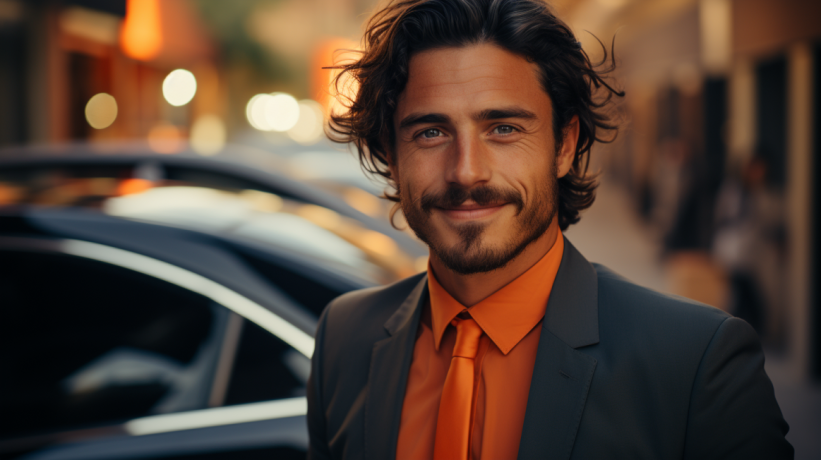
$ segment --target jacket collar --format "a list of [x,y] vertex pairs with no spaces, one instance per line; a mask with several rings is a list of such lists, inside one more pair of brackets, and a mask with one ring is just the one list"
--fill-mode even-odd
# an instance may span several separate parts
[[566,460],[570,458],[597,363],[596,359],[577,348],[599,343],[598,318],[598,278],[595,268],[566,240],[565,250],[548,304],[533,371],[518,455],[518,460],[533,460],[547,458],[555,460]]
[[565,247],[560,267],[557,274],[545,314],[544,327],[572,348],[578,348],[599,343],[597,274],[595,269],[566,238]]
[[[384,323],[384,327],[389,336],[375,343],[371,352],[371,361],[366,392],[364,437],[365,447],[364,458],[368,460],[391,460],[395,458],[401,414],[409,370],[412,358],[415,340],[423,303],[427,295],[427,279],[424,274],[420,274],[413,290],[403,298],[399,297],[395,302],[402,301],[394,314]],[[389,302],[384,308],[392,308],[397,303]]]
[[417,311],[420,310],[428,294],[427,283],[427,275],[424,273],[419,275],[419,280],[414,288],[411,292],[404,300],[394,314],[384,323],[384,327],[391,336],[395,335],[400,329],[410,325],[409,323]]

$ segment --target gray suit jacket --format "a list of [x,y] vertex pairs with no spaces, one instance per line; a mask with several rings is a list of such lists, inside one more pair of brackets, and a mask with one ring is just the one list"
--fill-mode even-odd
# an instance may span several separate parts
[[[575,459],[792,459],[793,448],[784,438],[788,430],[774,396],[773,388],[763,368],[764,358],[758,338],[749,325],[714,308],[680,298],[659,294],[631,283],[600,266],[591,265],[566,239],[564,253],[546,310],[528,400],[518,459]],[[309,459],[394,459],[405,388],[421,313],[428,290],[425,273],[388,286],[349,293],[331,302],[320,319],[308,390]]]

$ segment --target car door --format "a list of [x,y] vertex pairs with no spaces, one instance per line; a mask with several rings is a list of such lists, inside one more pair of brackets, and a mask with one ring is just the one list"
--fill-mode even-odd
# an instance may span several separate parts
[[182,268],[135,253],[88,242],[36,238],[0,237],[0,375],[0,458],[61,459],[146,458],[303,458],[307,443],[305,390],[313,338],[239,293]]

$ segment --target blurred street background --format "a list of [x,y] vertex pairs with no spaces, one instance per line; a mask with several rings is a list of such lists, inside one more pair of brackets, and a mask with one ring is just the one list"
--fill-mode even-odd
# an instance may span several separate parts
[[[593,61],[599,63],[614,42],[617,68],[612,78],[627,94],[612,111],[622,126],[615,143],[595,146],[590,170],[602,173],[597,202],[566,235],[585,256],[653,289],[689,297],[744,318],[760,333],[767,355],[767,365],[799,459],[821,459],[821,245],[817,244],[821,211],[821,73],[821,2],[814,0],[554,0],[554,11],[569,24]],[[321,186],[369,219],[370,232],[345,230],[337,215],[301,206],[292,213],[353,242],[397,278],[425,266],[424,252],[405,244],[401,261],[384,232],[389,206],[376,200],[385,184],[366,179],[350,149],[327,141],[322,126],[330,110],[342,110],[328,86],[335,71],[322,68],[356,55],[366,17],[381,3],[371,0],[0,0],[0,160],[38,155],[66,158],[78,153],[111,157],[137,151],[163,158],[197,159],[244,165]],[[25,176],[0,173],[0,207],[21,204],[50,207],[83,206],[128,216],[133,208],[105,205],[103,201],[137,195],[164,183],[158,160],[143,161],[132,176]],[[271,196],[244,194],[242,199],[266,210]],[[355,82],[345,82],[341,92],[356,92]],[[188,176],[171,185],[196,183]]]

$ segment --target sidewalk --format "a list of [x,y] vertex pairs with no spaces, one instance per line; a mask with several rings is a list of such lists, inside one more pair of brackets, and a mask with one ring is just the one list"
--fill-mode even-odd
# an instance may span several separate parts
[[[590,261],[600,263],[636,283],[663,292],[677,291],[684,284],[680,278],[680,270],[671,274],[659,260],[660,246],[657,236],[643,224],[631,205],[629,196],[616,186],[603,183],[599,190],[595,204],[583,214],[580,223],[570,227],[565,234],[577,249]],[[788,370],[787,357],[767,352],[765,367],[774,384],[776,396],[784,416],[791,428],[787,438],[795,446],[797,460],[821,460],[821,386],[798,380]]]

